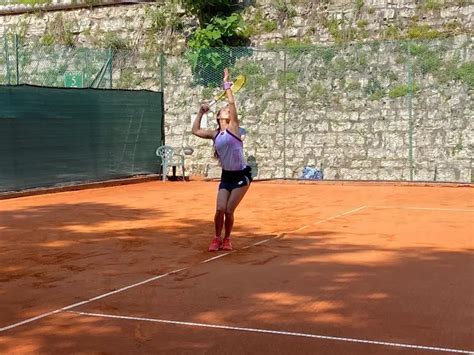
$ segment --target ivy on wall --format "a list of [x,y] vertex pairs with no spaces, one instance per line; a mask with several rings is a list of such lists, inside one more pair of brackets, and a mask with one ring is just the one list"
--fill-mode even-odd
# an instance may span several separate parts
[[248,46],[250,34],[247,24],[239,13],[233,11],[236,2],[233,0],[183,0],[183,4],[188,12],[197,16],[199,20],[200,27],[195,30],[188,42],[189,50],[187,54],[187,58],[192,67],[195,83],[201,84],[207,86],[214,86],[220,82],[222,75],[222,70],[226,67],[232,67],[238,57],[242,55],[242,51],[232,49],[234,48]]

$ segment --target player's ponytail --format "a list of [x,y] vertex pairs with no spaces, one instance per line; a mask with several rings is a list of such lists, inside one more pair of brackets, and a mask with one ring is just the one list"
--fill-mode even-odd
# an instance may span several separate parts
[[[217,134],[221,131],[221,127],[220,118],[221,110],[218,111],[216,116],[217,120],[218,127],[217,130]],[[214,143],[213,148],[214,152],[213,155],[215,159],[219,159],[219,156],[215,147],[215,140]],[[217,138],[217,135],[216,136]]]

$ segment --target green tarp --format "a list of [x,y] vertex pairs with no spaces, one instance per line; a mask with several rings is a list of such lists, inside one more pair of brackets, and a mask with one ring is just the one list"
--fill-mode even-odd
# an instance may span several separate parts
[[154,155],[156,148],[163,143],[163,94],[159,92],[91,89],[76,89],[50,88],[23,85],[19,86],[0,86],[0,191],[11,191],[73,183],[104,180],[159,172],[158,158]]

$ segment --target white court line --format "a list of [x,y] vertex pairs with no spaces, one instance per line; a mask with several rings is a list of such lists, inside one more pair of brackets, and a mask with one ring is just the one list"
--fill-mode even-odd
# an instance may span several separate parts
[[414,207],[394,206],[371,206],[372,208],[379,209],[398,209],[419,210],[437,211],[456,212],[469,212],[474,213],[474,209],[460,209],[440,208],[420,207]]
[[326,218],[327,219],[320,220],[312,224],[304,226],[292,231],[289,231],[281,234],[292,233],[293,233],[309,227],[314,225],[318,225],[325,222],[341,217],[347,215],[357,212],[368,207],[364,205],[346,212],[330,217]]
[[231,252],[236,252],[234,251],[230,252],[229,252],[222,254],[220,254],[214,257],[212,257],[203,261],[199,262],[202,264],[202,263],[206,263],[223,257],[227,255],[233,253]]
[[280,238],[286,234],[289,233],[293,233],[308,227],[308,225],[304,225],[304,226],[298,228],[294,230],[282,232],[271,238],[270,238],[263,240],[257,242],[242,248],[240,249],[246,249],[263,244],[276,239]]
[[428,346],[399,343],[395,343],[383,341],[370,340],[354,338],[331,336],[314,334],[272,330],[257,328],[252,328],[231,326],[211,324],[200,323],[179,321],[140,317],[114,315],[93,313],[72,311],[68,311],[71,313],[86,316],[127,320],[142,321],[178,325],[198,327],[221,329],[248,332],[301,337],[313,338],[345,342],[349,342],[376,345],[389,346],[393,347],[444,352],[468,354],[472,354],[474,351]]
[[359,207],[349,211],[339,214],[335,216],[331,217],[325,219],[314,223],[313,225],[317,225],[327,221],[329,221],[343,216],[354,213],[363,209],[367,208],[368,207],[364,205],[364,206]]
[[279,233],[279,234],[272,238],[267,239],[263,240],[242,248],[240,249],[245,249],[265,243],[284,236],[286,234],[294,233],[300,231],[313,225],[317,225],[337,218],[350,214],[354,213],[363,209],[367,207],[368,206],[361,206],[359,207],[340,214],[326,218],[327,219],[320,220],[312,224],[302,226],[296,229]]
[[0,328],[0,332],[1,332],[35,321],[70,309],[75,308],[82,305],[87,304],[92,302],[132,288],[151,282],[169,275],[177,273],[184,270],[190,268],[188,267],[176,270],[150,278],[146,280],[118,289],[80,302],[72,304],[56,310],[45,313],[39,315],[7,326]]
[[287,232],[285,233],[293,233],[299,231],[308,227],[309,227],[309,225],[305,225],[297,229]]
[[[140,282],[114,290],[110,292],[76,303],[48,312],[39,315],[4,327],[0,328],[0,332],[2,332],[43,318],[87,304],[98,300],[136,287],[159,279],[172,274],[175,274],[192,267],[194,265],[168,272],[164,274],[158,275]],[[290,231],[281,233],[274,237],[254,243],[249,246],[242,248],[243,249],[262,244],[280,237],[286,233],[290,233],[295,231]],[[315,223],[317,224],[342,216],[356,211],[366,207],[366,205],[358,208],[326,219]],[[204,263],[221,258],[239,250],[234,251],[219,255],[205,260],[199,263]],[[295,230],[297,231],[307,227],[306,225]]]

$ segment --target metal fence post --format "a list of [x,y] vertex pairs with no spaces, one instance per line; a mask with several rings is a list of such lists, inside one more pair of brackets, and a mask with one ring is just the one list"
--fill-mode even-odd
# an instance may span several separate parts
[[109,72],[109,88],[112,89],[112,84],[113,66],[113,57],[112,50],[110,47],[108,50]]
[[16,85],[19,85],[20,82],[19,77],[19,41],[18,34],[15,34],[14,38],[15,46],[16,67]]
[[283,75],[284,79],[283,81],[284,85],[283,90],[283,107],[284,111],[283,126],[283,170],[284,168],[283,174],[283,178],[286,179],[287,178],[286,173],[286,131],[287,109],[287,53],[285,48],[284,51],[284,66]]
[[161,141],[162,139],[161,145],[165,145],[165,103],[164,82],[164,70],[165,60],[163,52],[162,53],[161,51],[159,61],[160,59],[160,90],[162,94],[161,121]]
[[9,60],[9,46],[8,35],[5,35],[4,38],[5,57],[6,73],[6,77],[8,85],[11,85],[10,69]]
[[164,55],[161,51],[160,56],[160,91],[163,92],[164,92]]
[[413,151],[413,127],[412,106],[413,88],[414,90],[413,83],[413,70],[411,56],[411,52],[410,48],[412,43],[409,40],[407,43],[407,70],[408,92],[407,102],[408,106],[409,130],[408,134],[409,144],[408,158],[409,162],[410,172],[410,181],[413,181],[414,177]]

